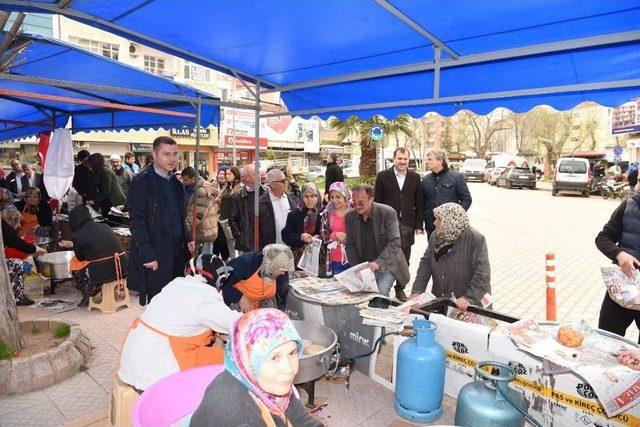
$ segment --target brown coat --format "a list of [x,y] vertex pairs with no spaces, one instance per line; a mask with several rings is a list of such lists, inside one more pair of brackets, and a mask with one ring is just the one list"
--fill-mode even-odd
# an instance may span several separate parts
[[191,233],[194,216],[194,209],[196,209],[196,214],[197,218],[196,225],[196,239],[198,243],[203,242],[211,242],[216,240],[218,232],[218,209],[215,200],[219,191],[215,189],[213,185],[200,177],[198,177],[193,195],[189,199],[187,203],[187,209],[186,222],[189,233]]
[[[390,270],[402,285],[406,285],[411,280],[407,262],[401,249],[401,243],[397,215],[391,207],[374,202],[371,215],[373,221],[374,239],[376,243],[376,251],[378,255],[375,261],[383,270]],[[355,210],[350,210],[345,217],[345,226],[347,233],[345,248],[348,260],[352,267],[365,261],[362,257],[362,244],[359,215]]]

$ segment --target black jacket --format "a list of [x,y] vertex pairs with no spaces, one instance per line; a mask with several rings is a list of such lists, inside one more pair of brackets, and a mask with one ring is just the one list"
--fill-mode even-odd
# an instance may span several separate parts
[[[7,190],[14,194],[18,194],[17,185],[16,173],[12,171],[12,172],[7,175],[5,183]],[[23,174],[21,178],[22,186],[22,193],[29,187],[29,183],[27,177]]]
[[[78,205],[69,213],[69,219],[73,232],[74,254],[79,261],[90,261],[112,256],[116,253],[125,252],[112,229],[107,224],[95,222],[92,218],[86,205]],[[91,263],[88,267],[89,279],[92,284],[100,284],[116,280],[116,266],[114,258]],[[121,277],[126,279],[128,268],[128,258],[126,254],[120,257]]]
[[24,252],[28,254],[32,254],[36,252],[36,246],[32,244],[27,243],[19,236],[17,231],[9,225],[3,220],[1,220],[2,228],[2,235],[5,248],[12,248]]
[[[222,371],[207,388],[201,403],[191,418],[190,426],[195,427],[201,426],[205,427],[212,426],[228,427],[235,426],[248,426],[257,427],[266,425],[261,415],[259,407],[250,395],[247,389],[231,374],[227,371]],[[293,396],[285,413],[290,426],[298,427],[322,427],[322,423],[310,415],[297,397]],[[276,427],[286,427],[287,423],[278,416],[272,416]]]
[[430,234],[435,228],[433,222],[434,220],[433,209],[443,204],[451,202],[460,204],[467,211],[470,207],[472,202],[472,198],[463,175],[458,172],[446,168],[438,173],[428,173],[422,181],[424,204],[424,220],[426,229]]
[[97,188],[97,179],[94,173],[84,162],[75,166],[72,185],[78,194],[83,198],[83,202],[90,200],[94,200],[97,196],[98,193]]
[[635,187],[638,181],[638,178],[639,170],[637,169],[629,173],[628,178],[628,183],[632,191]]
[[[595,243],[598,250],[614,262],[617,263],[617,255],[624,250],[619,246],[623,235],[623,222],[625,219],[625,212],[627,209],[628,200],[632,199],[640,204],[640,193],[635,192],[629,199],[622,202],[614,211],[609,220],[598,234],[595,240]],[[626,219],[630,221],[631,217]]]
[[[235,242],[235,248],[241,251],[246,252],[254,250],[253,230],[254,212],[254,192],[248,192],[244,186],[241,190],[232,195],[229,223]],[[266,190],[261,185],[259,188],[259,195],[262,196]]]
[[[267,190],[259,199],[259,249],[262,250],[267,245],[276,243],[276,227],[273,206],[270,199],[270,194]],[[287,193],[287,196],[291,210],[296,209],[297,203],[296,199]]]
[[146,301],[146,288],[159,290],[170,281],[174,279],[172,269],[168,269],[166,275],[160,274],[159,270],[152,273],[142,265],[156,260],[160,264],[174,264],[174,251],[183,251],[186,259],[189,258],[187,244],[191,239],[185,224],[185,218],[186,200],[183,186],[175,177],[171,177],[171,183],[179,194],[180,203],[181,223],[184,228],[182,235],[186,237],[181,241],[179,247],[175,248],[171,235],[168,231],[170,227],[167,204],[164,200],[159,180],[164,179],[156,174],[154,167],[147,167],[135,176],[129,188],[126,202],[129,209],[130,229],[133,239],[130,247],[129,278],[129,287],[140,291],[141,301]]
[[385,204],[393,208],[397,212],[400,227],[401,247],[407,247],[413,245],[415,238],[415,230],[422,230],[424,208],[423,199],[423,192],[420,182],[420,177],[418,173],[408,170],[405,179],[402,190],[400,190],[395,173],[394,166],[377,174],[375,185],[375,202]]
[[[287,219],[286,224],[281,233],[281,236],[284,243],[292,248],[302,248],[305,244],[300,238],[304,228],[304,220],[306,216],[306,210],[304,212],[296,208],[289,213]],[[312,234],[313,235],[320,235],[321,219],[319,214],[316,222],[316,226]]]
[[327,166],[325,174],[325,194],[328,194],[330,186],[335,182],[343,182],[344,180],[343,171],[336,162],[330,162]]

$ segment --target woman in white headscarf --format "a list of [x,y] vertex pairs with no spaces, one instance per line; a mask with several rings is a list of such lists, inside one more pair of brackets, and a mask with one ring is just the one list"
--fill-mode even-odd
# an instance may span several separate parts
[[487,306],[491,300],[490,269],[487,246],[484,236],[474,228],[470,227],[467,215],[463,207],[456,203],[446,203],[434,209],[435,224],[435,232],[430,236],[428,248],[421,260],[412,290],[412,297],[425,292],[429,280],[433,277],[433,286],[432,293],[437,297],[455,297],[457,307],[461,310],[466,310],[470,304]]

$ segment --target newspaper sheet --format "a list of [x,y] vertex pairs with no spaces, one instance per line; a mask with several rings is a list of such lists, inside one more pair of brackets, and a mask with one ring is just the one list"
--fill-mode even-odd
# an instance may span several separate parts
[[[615,359],[618,351],[632,348],[621,341],[597,333],[584,322],[575,322],[568,324],[549,326],[541,326],[531,319],[525,319],[505,327],[520,349],[535,356],[540,357],[552,363],[569,369],[586,380],[594,391],[609,417],[614,416],[627,410],[640,402],[640,373],[621,364]],[[568,326],[582,333],[586,337],[579,348],[570,348],[563,345],[557,340],[557,331],[562,326]]]
[[311,243],[305,245],[303,253],[299,261],[297,266],[303,270],[317,277],[319,274],[319,265],[320,253],[322,245],[322,240],[317,238],[313,238]]
[[632,279],[622,272],[619,266],[615,265],[600,268],[606,286],[613,300],[627,308],[636,309],[640,309],[640,272],[636,271]]
[[408,300],[399,306],[390,306],[387,308],[377,308],[369,307],[365,304],[361,304],[359,314],[363,319],[363,324],[386,327],[398,330],[402,329],[403,323],[410,315],[410,310],[412,306],[425,304],[436,297],[429,292],[425,292]]
[[376,281],[374,272],[368,267],[369,262],[364,262],[335,275],[334,278],[340,282],[347,289],[352,292],[368,292],[379,293],[379,290]]
[[349,290],[345,289],[343,285],[333,278],[320,278],[309,276],[307,277],[301,277],[290,280],[290,286],[304,299],[317,302],[328,305],[355,305],[367,301],[376,296],[374,293],[351,293]]

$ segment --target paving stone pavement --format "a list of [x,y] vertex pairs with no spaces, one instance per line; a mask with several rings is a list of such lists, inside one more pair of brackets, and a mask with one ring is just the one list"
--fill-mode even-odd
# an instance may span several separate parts
[[[595,249],[594,239],[619,202],[594,197],[586,198],[567,194],[554,197],[548,191],[508,190],[477,183],[469,183],[474,202],[469,212],[471,225],[479,230],[487,239],[492,271],[492,286],[496,310],[518,317],[530,316],[540,320],[545,319],[545,252],[556,252],[557,268],[558,318],[562,320],[585,319],[595,326],[605,289],[598,269],[609,261]],[[113,371],[121,340],[129,324],[142,310],[132,297],[133,306],[113,314],[75,309],[62,313],[19,307],[20,320],[46,317],[77,322],[89,336],[94,350],[85,370],[68,379],[45,390],[0,399],[0,426],[58,425],[76,420],[69,425],[105,424],[105,412],[112,383]],[[316,401],[323,399],[328,405],[316,415],[330,426],[390,426],[401,427],[413,425],[399,419],[395,413],[393,393],[357,372],[352,375],[350,390],[345,394],[344,386],[322,380],[317,383]],[[427,243],[425,236],[419,236],[413,248],[410,268],[413,278]],[[435,424],[453,424],[456,400],[445,398],[444,414]],[[79,300],[79,295],[68,283],[59,288],[59,297]],[[633,327],[628,330],[627,337],[636,340],[639,332]]]

